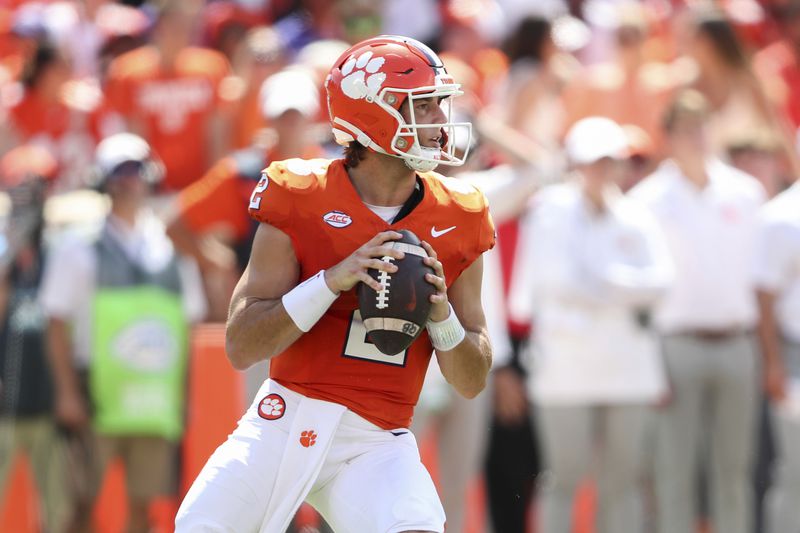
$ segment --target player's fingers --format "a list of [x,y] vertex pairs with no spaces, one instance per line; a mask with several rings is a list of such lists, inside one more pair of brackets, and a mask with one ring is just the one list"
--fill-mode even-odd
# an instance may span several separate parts
[[383,289],[382,285],[365,271],[361,271],[356,274],[356,276],[359,280],[367,285],[377,292]]
[[433,257],[423,258],[424,265],[425,264],[433,269],[436,275],[440,277],[444,277],[443,268],[442,263]]
[[366,244],[373,246],[379,245],[391,240],[398,240],[402,238],[401,234],[393,230],[390,230],[379,233]]
[[438,256],[436,252],[431,246],[430,244],[425,241],[421,241],[422,246],[426,251],[429,257],[436,259]]
[[391,245],[383,244],[385,245],[376,246],[366,250],[368,257],[383,257],[388,256],[398,260],[403,259],[405,254],[401,251],[392,247]]
[[440,292],[438,292],[430,296],[430,302],[434,304],[445,303],[447,303],[447,298],[446,293]]
[[436,288],[438,293],[442,293],[446,292],[446,287],[445,280],[441,277],[429,273],[425,275],[425,280],[432,284]]
[[398,270],[398,266],[388,261],[383,261],[382,259],[374,258],[371,259],[367,259],[362,261],[362,267],[365,269],[374,269],[388,272],[392,273]]

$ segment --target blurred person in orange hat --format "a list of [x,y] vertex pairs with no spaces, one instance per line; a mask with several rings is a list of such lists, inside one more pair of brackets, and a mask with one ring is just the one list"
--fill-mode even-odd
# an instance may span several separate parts
[[44,147],[56,156],[61,168],[57,186],[60,190],[79,186],[85,173],[90,165],[93,142],[86,131],[87,118],[86,111],[71,98],[67,88],[71,73],[69,62],[63,53],[50,42],[39,40],[36,50],[25,66],[20,83],[12,90],[7,91],[5,105],[9,120],[0,127],[0,145],[0,153],[20,143],[33,143]]
[[26,454],[32,468],[39,498],[40,526],[42,530],[58,533],[66,531],[70,508],[68,496],[64,491],[64,448],[56,427],[54,415],[54,390],[47,357],[45,316],[38,299],[45,256],[43,238],[44,224],[44,204],[48,187],[58,175],[57,161],[45,148],[32,145],[23,145],[8,152],[0,161],[0,188],[9,201],[8,211],[4,213],[4,228],[0,236],[0,499],[8,487],[10,468],[19,452]]
[[[227,317],[228,304],[235,284],[247,264],[250,247],[257,225],[248,215],[246,208],[255,183],[260,179],[262,169],[272,162],[294,157],[309,158],[322,157],[323,151],[314,135],[313,123],[319,110],[317,87],[309,73],[299,68],[290,68],[272,75],[262,84],[260,92],[260,114],[271,126],[246,148],[234,152],[216,162],[202,178],[181,192],[167,230],[179,251],[196,259],[205,278],[211,320],[222,321]],[[263,380],[265,372],[262,367],[255,390]],[[252,398],[253,388],[248,388],[248,403]]]
[[660,150],[662,138],[659,120],[677,84],[669,65],[651,60],[647,57],[646,46],[650,30],[650,22],[644,6],[637,2],[625,1],[614,5],[607,23],[612,27],[614,45],[611,59],[590,66],[567,86],[564,95],[564,104],[567,114],[566,127],[587,116],[605,116],[620,124],[633,124],[642,128],[653,140]]
[[185,2],[174,0],[166,0],[158,6],[158,13],[152,35],[152,44],[132,51],[116,59],[110,66],[105,92],[110,103],[126,120],[128,129],[144,137],[160,155],[166,168],[165,179],[160,186],[161,192],[176,192],[200,178],[214,160],[226,153],[229,142],[229,118],[220,85],[230,71],[229,62],[220,52],[192,45],[200,11],[198,1]]

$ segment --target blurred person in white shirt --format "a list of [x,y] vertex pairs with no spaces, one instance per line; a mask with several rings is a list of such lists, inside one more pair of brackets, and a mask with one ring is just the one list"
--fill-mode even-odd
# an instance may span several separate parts
[[774,434],[776,440],[777,458],[774,481],[766,500],[768,533],[781,533],[796,530],[800,522],[800,412],[800,185],[796,184],[767,203],[762,212],[762,223],[756,267],[756,279],[761,316],[759,333],[765,366],[764,372],[766,391],[769,396]]
[[655,221],[647,211],[619,192],[618,181],[624,177],[628,140],[621,127],[609,119],[591,116],[576,123],[566,137],[566,153],[575,173],[565,184],[548,187],[536,195],[521,232],[511,291],[511,314],[520,321],[535,319],[536,326],[529,383],[547,476],[542,486],[539,526],[540,533],[572,532],[572,511],[577,488],[593,467],[598,490],[597,532],[643,532],[643,514],[640,485],[649,408],[665,394],[665,382],[656,342],[642,317],[666,290],[673,276],[668,251]]
[[[699,464],[708,464],[711,516],[715,532],[744,533],[752,529],[753,502],[751,480],[759,399],[759,362],[752,334],[758,315],[751,268],[755,259],[759,209],[767,197],[763,187],[754,178],[714,158],[706,125],[710,110],[705,99],[698,91],[688,90],[679,94],[664,114],[663,127],[670,158],[629,193],[645,203],[656,216],[665,233],[675,267],[675,281],[654,314],[654,323],[662,337],[663,356],[671,388],[670,401],[660,410],[657,431],[655,483],[658,514],[657,533],[694,533],[697,515],[696,478]],[[704,442],[709,443],[710,460],[699,463]]]

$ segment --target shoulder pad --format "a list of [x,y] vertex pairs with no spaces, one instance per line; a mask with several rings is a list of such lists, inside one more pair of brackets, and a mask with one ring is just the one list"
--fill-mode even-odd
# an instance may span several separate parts
[[477,212],[482,211],[488,207],[488,203],[484,194],[478,188],[464,180],[456,178],[444,176],[434,172],[420,173],[420,175],[434,195],[442,202],[453,202],[466,211]]
[[315,190],[324,182],[331,160],[323,159],[316,159],[308,160],[295,158],[287,160],[272,162],[264,171],[270,182],[286,190],[298,192],[311,192]]

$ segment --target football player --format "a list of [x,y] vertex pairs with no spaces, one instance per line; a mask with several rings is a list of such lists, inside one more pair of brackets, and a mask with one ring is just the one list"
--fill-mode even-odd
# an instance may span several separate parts
[[[438,164],[461,165],[451,141],[460,127],[468,133],[471,125],[451,121],[449,110],[460,90],[435,53],[417,40],[383,35],[352,46],[336,61],[326,82],[332,128],[337,141],[346,147],[343,160],[292,160],[272,163],[264,172],[251,197],[249,213],[260,222],[247,267],[233,295],[227,326],[227,352],[233,366],[241,370],[263,359],[270,359],[270,376],[228,440],[215,451],[189,491],[176,517],[176,531],[284,531],[298,506],[307,499],[336,531],[373,532],[443,532],[445,517],[435,487],[420,460],[415,438],[408,428],[432,352],[448,382],[463,396],[473,397],[483,390],[492,359],[481,302],[482,253],[494,245],[494,229],[484,195],[469,184],[431,172]],[[360,281],[379,291],[382,286],[366,272],[371,268],[391,274],[398,268],[387,259],[404,256],[387,243],[400,238],[399,229],[408,229],[421,237],[426,263],[435,272],[425,277],[436,289],[426,330],[406,351],[386,356],[367,340],[355,290]]]

